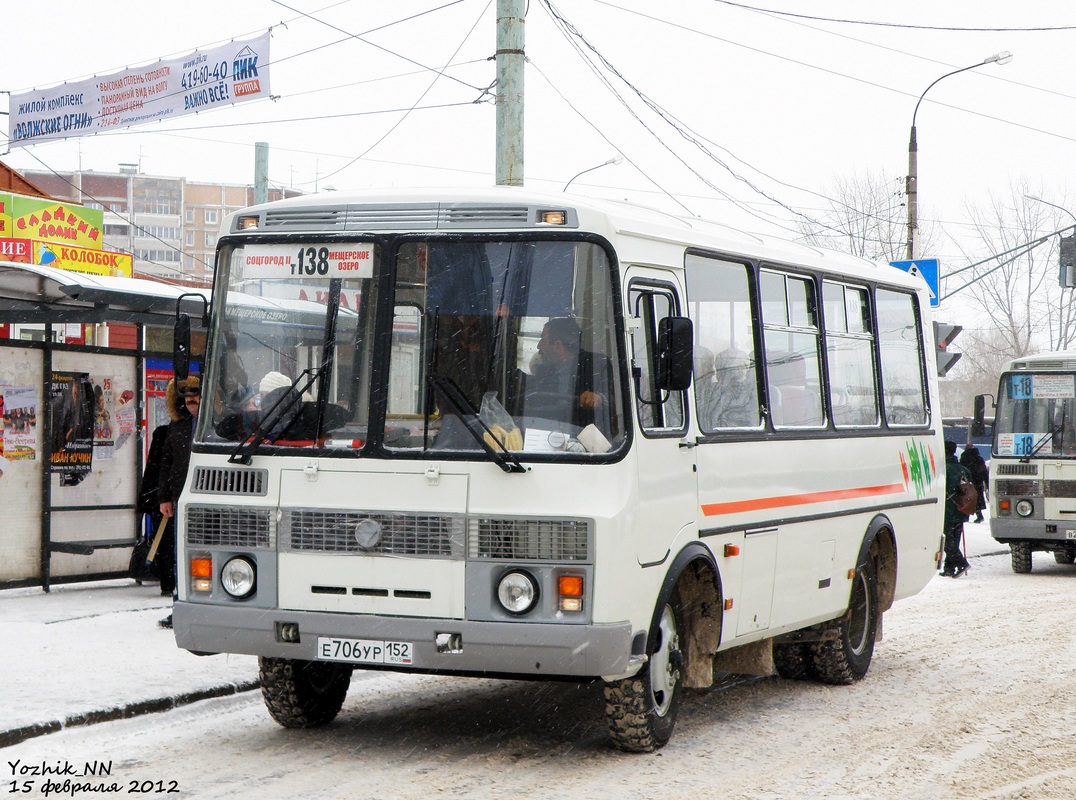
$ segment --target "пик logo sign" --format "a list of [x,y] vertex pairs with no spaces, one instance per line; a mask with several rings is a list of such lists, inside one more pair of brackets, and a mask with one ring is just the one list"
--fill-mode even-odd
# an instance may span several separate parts
[[906,446],[906,452],[899,454],[900,464],[906,490],[914,485],[916,497],[920,498],[924,496],[936,473],[936,468],[932,448],[911,440]]
[[232,78],[234,82],[234,93],[236,97],[259,93],[261,89],[257,66],[258,54],[247,44],[234,58],[232,64]]

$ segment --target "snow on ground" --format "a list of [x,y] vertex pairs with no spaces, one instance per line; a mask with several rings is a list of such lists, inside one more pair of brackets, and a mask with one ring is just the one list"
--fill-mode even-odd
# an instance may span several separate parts
[[[60,731],[5,748],[1,762],[111,760],[118,780],[177,781],[182,798],[290,797],[477,798],[508,796],[601,800],[672,798],[739,800],[928,800],[1072,798],[1076,781],[1076,709],[1070,699],[1076,664],[1070,617],[1076,567],[1057,565],[1049,554],[1036,554],[1032,575],[1014,575],[1008,554],[989,538],[987,525],[967,525],[973,568],[964,579],[934,578],[920,595],[900,601],[886,616],[884,635],[866,679],[848,688],[768,678],[717,691],[687,693],[673,742],[655,754],[629,755],[612,750],[605,735],[600,687],[357,672],[340,717],[323,730],[285,731],[271,721],[256,691],[191,705],[165,713]],[[168,635],[153,626],[164,608],[148,591],[142,609],[102,615],[99,637],[76,631],[62,664],[43,681],[17,676],[32,703],[54,702],[73,685],[93,681],[119,692],[152,654],[173,683],[253,677],[253,659],[197,658],[162,646]],[[74,623],[49,617],[50,598],[26,592],[16,597],[0,592],[3,629],[9,632],[13,607],[33,616],[19,636]],[[26,664],[0,651],[2,673],[48,666],[38,649],[30,648]],[[124,589],[86,588],[99,611]]]

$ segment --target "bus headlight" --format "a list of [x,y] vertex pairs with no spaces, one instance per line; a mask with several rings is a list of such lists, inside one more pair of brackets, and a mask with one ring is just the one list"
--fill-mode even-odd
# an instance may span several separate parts
[[505,610],[512,614],[519,615],[524,614],[532,610],[538,601],[539,591],[537,582],[533,576],[526,572],[518,570],[506,572],[501,578],[497,587],[497,598]]
[[222,586],[227,594],[239,600],[248,597],[254,592],[256,580],[255,568],[252,562],[244,557],[235,557],[226,562],[221,571],[220,578]]
[[1034,510],[1034,507],[1031,501],[1026,499],[1022,499],[1016,502],[1015,509],[1018,515],[1022,517],[1027,517],[1031,516]]

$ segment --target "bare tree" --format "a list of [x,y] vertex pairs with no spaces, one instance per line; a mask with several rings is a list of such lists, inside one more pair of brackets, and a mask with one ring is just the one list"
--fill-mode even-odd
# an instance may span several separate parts
[[[819,224],[800,222],[800,233],[806,243],[886,262],[904,259],[907,235],[904,190],[904,178],[889,178],[883,173],[855,173],[850,176],[836,178],[831,186],[827,188],[823,210],[814,214]],[[920,234],[921,252],[930,253],[935,239],[932,226],[928,224]]]
[[1016,358],[1036,351],[1065,349],[1076,341],[1076,311],[1067,292],[1060,287],[1058,277],[1058,241],[1049,235],[1063,227],[1060,209],[1036,199],[1042,193],[1032,191],[1025,182],[1012,183],[1007,197],[992,196],[986,209],[967,207],[978,240],[973,249],[961,247],[967,260],[976,266],[969,270],[951,271],[943,280],[941,295],[945,300],[959,294],[967,299],[986,319],[985,332],[977,344],[982,347],[982,358]]

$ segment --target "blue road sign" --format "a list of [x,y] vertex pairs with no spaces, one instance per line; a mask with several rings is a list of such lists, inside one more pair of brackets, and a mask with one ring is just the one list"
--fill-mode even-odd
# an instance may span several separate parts
[[923,277],[931,291],[931,307],[939,306],[939,259],[918,259],[910,261],[900,261],[890,262],[891,266],[910,272],[914,269],[916,273]]

